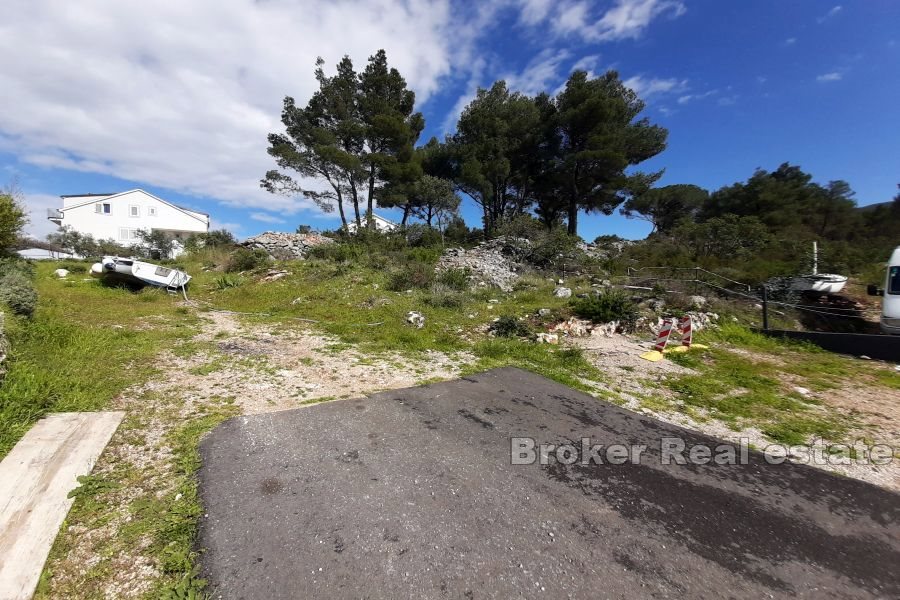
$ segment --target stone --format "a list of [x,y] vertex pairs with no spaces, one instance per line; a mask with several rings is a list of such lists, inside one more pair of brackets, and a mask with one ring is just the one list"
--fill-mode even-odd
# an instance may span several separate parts
[[444,251],[436,267],[437,273],[453,269],[467,269],[470,273],[470,279],[474,285],[482,286],[493,285],[505,292],[510,292],[515,281],[519,276],[520,265],[516,262],[526,256],[530,243],[527,239],[502,237],[482,242],[474,248],[467,250],[460,248],[449,248]]
[[536,343],[545,343],[555,345],[559,344],[559,337],[557,334],[549,333],[538,333],[536,337]]
[[589,335],[593,326],[589,321],[578,319],[573,317],[561,323],[560,323],[553,327],[551,331],[564,334],[571,337],[585,337]]
[[304,234],[268,231],[249,238],[243,242],[244,246],[253,249],[263,249],[272,257],[278,259],[304,259],[311,248],[319,245],[335,243],[333,239],[314,233]]
[[54,273],[57,277],[61,278],[65,278],[69,273],[69,271],[63,268],[59,268],[54,271]]
[[689,296],[689,301],[690,305],[693,310],[701,310],[705,307],[708,302],[706,298],[702,296],[697,295]]
[[537,314],[540,316],[546,316],[552,313],[552,310],[548,308],[542,308],[538,310]]
[[285,277],[291,274],[290,272],[283,270],[269,270],[266,274],[262,279],[263,282],[267,282],[276,281]]
[[416,311],[411,311],[407,313],[406,322],[418,328],[423,328],[425,323],[425,317],[420,313]]
[[554,289],[553,293],[554,297],[561,298],[568,298],[572,296],[572,291],[570,288],[559,286]]
[[812,394],[811,390],[801,386],[794,386],[794,391],[803,396],[809,396]]

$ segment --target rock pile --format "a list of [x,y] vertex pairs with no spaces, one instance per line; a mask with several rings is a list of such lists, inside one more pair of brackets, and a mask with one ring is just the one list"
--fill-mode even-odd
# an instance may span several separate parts
[[263,249],[274,258],[283,260],[290,259],[304,259],[311,248],[319,245],[335,243],[333,239],[314,233],[304,234],[276,232],[265,232],[259,235],[251,237],[244,241],[243,245],[252,249]]
[[452,248],[445,250],[436,267],[438,272],[454,269],[468,269],[474,282],[481,285],[493,285],[507,292],[511,291],[513,284],[518,277],[517,271],[522,267],[511,254],[516,254],[511,250],[517,247],[504,238],[499,238],[486,241],[469,250],[461,248]]

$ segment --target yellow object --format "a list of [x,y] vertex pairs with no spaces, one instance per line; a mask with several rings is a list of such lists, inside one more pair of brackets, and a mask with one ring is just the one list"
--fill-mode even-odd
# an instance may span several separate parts
[[668,347],[662,352],[667,353],[684,353],[688,351],[690,347],[681,345],[681,346]]
[[641,358],[652,362],[656,362],[660,361],[664,357],[662,353],[656,350],[652,350],[641,355]]

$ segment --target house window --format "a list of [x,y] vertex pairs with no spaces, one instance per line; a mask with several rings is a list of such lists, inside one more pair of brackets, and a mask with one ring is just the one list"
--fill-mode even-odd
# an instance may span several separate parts
[[95,212],[99,214],[111,214],[111,203],[96,203],[95,206]]
[[139,207],[135,205],[130,205],[129,208],[129,216],[132,217],[139,217],[140,215]]
[[157,215],[157,211],[156,207],[148,207],[147,211],[148,216],[155,216]]
[[123,241],[131,241],[139,239],[138,229],[126,228],[119,228],[119,239]]

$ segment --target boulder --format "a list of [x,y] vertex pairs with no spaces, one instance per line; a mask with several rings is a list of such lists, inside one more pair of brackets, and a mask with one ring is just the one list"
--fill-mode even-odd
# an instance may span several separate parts
[[65,278],[69,273],[69,271],[63,268],[59,268],[54,271],[54,274],[59,278]]
[[572,291],[570,288],[559,286],[554,289],[553,293],[554,297],[561,298],[570,298],[572,295]]
[[411,311],[407,313],[406,322],[418,328],[423,328],[425,323],[425,317],[420,313],[416,311]]

